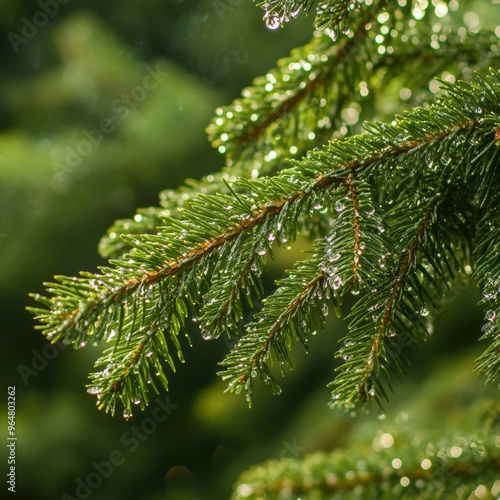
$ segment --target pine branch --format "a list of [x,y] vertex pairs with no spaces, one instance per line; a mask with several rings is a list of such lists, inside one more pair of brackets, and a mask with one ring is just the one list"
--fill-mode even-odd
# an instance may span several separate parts
[[240,476],[233,493],[232,499],[259,499],[301,498],[308,499],[361,498],[449,498],[454,497],[467,498],[480,488],[484,495],[497,496],[500,491],[498,480],[498,469],[500,465],[500,455],[497,436],[492,433],[480,437],[476,436],[442,439],[438,442],[431,442],[415,440],[410,443],[403,443],[395,436],[389,439],[398,441],[394,447],[381,446],[376,450],[339,450],[329,453],[315,453],[300,459],[285,458],[278,461],[271,461],[251,468]]
[[[473,69],[484,71],[490,66],[497,66],[500,61],[500,41],[495,34],[484,31],[473,33],[466,31],[461,35],[450,33],[445,25],[436,34],[433,27],[407,25],[402,29],[394,30],[397,20],[390,18],[377,29],[365,30],[368,19],[363,19],[354,36],[345,38],[333,44],[329,35],[318,32],[312,42],[279,62],[276,69],[255,80],[253,86],[244,90],[244,98],[235,100],[231,106],[220,108],[216,117],[207,130],[214,146],[223,149],[228,165],[219,173],[209,175],[198,181],[189,179],[178,191],[166,190],[160,194],[160,207],[139,209],[133,219],[115,221],[101,241],[99,251],[103,257],[112,258],[123,254],[130,249],[120,235],[158,233],[166,216],[182,219],[182,209],[199,194],[229,193],[228,185],[239,176],[250,177],[273,175],[283,168],[287,160],[303,156],[310,147],[312,137],[315,143],[324,143],[332,136],[339,138],[354,130],[356,126],[347,124],[342,115],[344,110],[355,105],[362,111],[375,105],[375,96],[397,79],[413,89],[412,103],[421,104],[429,95],[428,84],[434,75],[447,71],[464,78]],[[374,67],[370,74],[366,69],[366,60]],[[416,75],[412,70],[416,65],[423,69]],[[419,40],[418,45],[408,44],[410,38]],[[492,58],[486,59],[481,55],[489,52]],[[377,51],[380,46],[385,47],[382,55]],[[441,41],[427,43],[438,36]],[[392,49],[390,54],[385,49],[386,45]],[[307,84],[301,88],[303,80]]]
[[[360,0],[332,0],[322,1],[318,0],[316,10],[315,26],[319,29],[326,29],[330,30],[335,40],[341,32],[344,34],[348,31],[348,26],[346,21],[352,17],[353,13],[359,10],[361,6],[368,5],[374,10],[379,10],[391,4],[387,1],[371,3]],[[256,4],[264,10],[264,14],[263,18],[268,28],[275,29],[282,26],[298,16],[302,10],[308,14],[316,0],[264,0]]]
[[366,287],[376,270],[371,263],[383,252],[384,243],[381,237],[383,231],[382,222],[376,215],[368,186],[356,182],[354,173],[350,173],[341,185],[330,194],[327,203],[314,206],[319,211],[338,212],[328,235],[317,244],[312,259],[300,263],[290,271],[288,277],[277,282],[278,288],[274,294],[264,299],[264,307],[246,328],[246,334],[226,357],[222,364],[227,369],[220,374],[224,380],[229,380],[229,390],[238,393],[244,388],[250,403],[253,390],[253,377],[260,373],[273,392],[279,393],[280,389],[275,382],[268,365],[272,363],[272,351],[280,365],[290,364],[288,353],[295,341],[300,341],[307,352],[308,335],[315,333],[317,326],[324,327],[328,313],[328,303],[332,304],[339,317],[342,298],[349,290],[357,294],[361,283]]
[[[219,335],[230,330],[241,318],[240,296],[262,293],[260,276],[266,261],[253,254],[269,255],[273,244],[292,244],[300,230],[312,235],[320,213],[331,224],[344,220],[337,215],[337,204],[351,204],[346,214],[349,231],[340,230],[341,265],[346,275],[336,293],[339,297],[354,286],[370,294],[354,307],[353,339],[371,347],[369,354],[360,349],[354,362],[363,364],[363,383],[355,382],[356,394],[351,396],[353,384],[340,376],[339,394],[346,406],[371,400],[372,380],[378,393],[384,394],[379,376],[389,380],[387,366],[402,374],[402,360],[397,357],[395,367],[380,354],[389,336],[389,328],[415,327],[414,341],[426,337],[421,320],[412,321],[411,312],[432,300],[425,296],[426,284],[438,294],[452,280],[454,264],[461,265],[461,258],[454,258],[458,236],[447,243],[440,240],[439,224],[452,222],[443,215],[453,210],[453,186],[459,189],[465,180],[480,193],[485,191],[483,180],[498,162],[498,148],[495,143],[499,119],[500,76],[495,71],[474,85],[462,83],[447,86],[448,93],[428,108],[419,108],[397,117],[393,125],[367,124],[368,133],[328,144],[272,178],[235,180],[228,194],[201,195],[183,211],[183,220],[167,218],[159,234],[126,238],[133,251],[96,274],[84,273],[78,278],[56,277],[58,283],[46,284],[52,297],[34,296],[45,308],[32,309],[41,324],[37,327],[53,342],[60,340],[80,346],[104,340],[115,344],[98,363],[107,367],[94,377],[90,390],[98,395],[98,405],[113,413],[119,399],[129,414],[136,398],[144,405],[152,369],[166,388],[167,384],[162,358],[175,370],[173,349],[182,362],[182,349],[178,338],[188,316],[202,317],[202,330]],[[306,305],[306,297],[331,281],[322,270],[307,266],[305,282],[290,277],[286,282],[287,300],[272,299],[281,309],[274,321],[270,315],[265,342],[255,351],[255,340],[240,339],[240,347],[251,346],[245,353],[250,371],[256,367],[264,379],[268,374],[264,361],[271,346],[283,360],[293,338],[302,338],[296,322],[310,306],[312,312],[323,300]],[[399,241],[404,247],[381,274],[386,281],[375,293],[371,290],[381,284],[379,259],[394,247],[397,251]],[[378,293],[382,305],[377,308],[379,331],[366,334],[368,314]],[[404,201],[396,213],[383,211],[399,197]],[[373,204],[379,212],[377,224],[366,223]],[[428,188],[423,204],[414,199],[422,184]],[[376,207],[373,194],[385,191],[387,199]],[[467,140],[467,151],[452,151],[455,142]],[[390,225],[382,241],[378,220]],[[237,374],[236,380],[246,385],[248,371]],[[457,223],[451,224],[452,234],[460,234]],[[314,265],[329,265],[315,256]],[[410,217],[396,216],[409,209]],[[396,268],[397,280],[389,278]],[[438,161],[440,168],[427,168]],[[226,285],[224,275],[231,278]]]
[[[500,251],[500,241],[497,230],[500,225],[499,205],[500,197],[497,191],[491,198],[490,202],[483,207],[483,213],[478,226],[478,242],[476,248],[477,261],[474,272],[474,276],[478,281],[483,297],[481,302],[485,308],[485,323],[482,329],[483,333],[481,340],[491,340],[491,343],[477,361],[476,370],[485,375],[487,382],[496,383],[500,387],[500,264],[498,258]],[[492,172],[495,183],[486,185],[488,190],[494,185],[498,183],[498,159],[496,165],[496,172]]]

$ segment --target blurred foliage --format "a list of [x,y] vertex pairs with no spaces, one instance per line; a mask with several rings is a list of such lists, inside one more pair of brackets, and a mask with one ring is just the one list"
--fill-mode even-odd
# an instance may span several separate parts
[[[219,169],[222,161],[209,145],[203,132],[218,105],[228,103],[258,74],[262,74],[293,47],[309,39],[312,19],[300,18],[278,32],[269,32],[261,20],[262,13],[250,2],[124,0],[117,4],[94,1],[57,3],[57,11],[23,43],[12,45],[12,34],[20,35],[50,1],[4,0],[0,4],[1,59],[0,96],[0,294],[2,317],[2,380],[17,387],[17,497],[25,499],[59,498],[65,493],[74,496],[78,478],[83,480],[94,471],[93,463],[108,461],[113,450],[121,452],[125,460],[92,494],[93,499],[123,498],[160,499],[218,499],[228,497],[239,473],[258,461],[371,441],[405,413],[407,433],[434,427],[435,421],[468,431],[482,420],[483,401],[492,396],[471,373],[469,366],[476,353],[463,352],[472,333],[480,331],[481,313],[475,305],[479,299],[474,291],[463,290],[453,296],[447,311],[439,317],[435,329],[440,334],[424,348],[419,366],[410,373],[414,383],[395,395],[387,420],[353,419],[326,409],[326,383],[331,377],[331,346],[339,337],[339,323],[329,322],[325,335],[313,339],[310,357],[294,359],[294,372],[283,382],[284,392],[280,399],[258,390],[252,411],[241,398],[223,393],[223,384],[215,377],[216,364],[230,348],[222,342],[206,344],[200,337],[186,357],[188,367],[180,366],[169,395],[178,408],[150,434],[142,433],[133,452],[129,439],[135,429],[153,417],[156,406],[127,422],[104,415],[93,407],[93,398],[82,390],[94,356],[93,351],[70,353],[68,348],[49,351],[25,310],[28,291],[36,291],[56,273],[72,274],[103,264],[96,251],[99,239],[114,219],[129,216],[137,206],[156,205],[159,190],[177,187],[187,176],[196,178]],[[278,278],[298,255],[289,253],[274,265],[271,278]],[[144,79],[152,71],[156,78],[147,90]],[[445,365],[437,362],[445,351],[450,359]],[[74,154],[73,166],[68,169],[67,154]],[[439,374],[431,376],[432,365],[438,365]],[[431,380],[422,386],[423,371]],[[3,404],[1,419],[6,421]]]

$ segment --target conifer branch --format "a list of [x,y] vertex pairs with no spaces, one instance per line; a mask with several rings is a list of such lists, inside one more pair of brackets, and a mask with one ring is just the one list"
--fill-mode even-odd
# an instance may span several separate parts
[[361,262],[361,256],[363,252],[363,248],[361,246],[362,239],[361,232],[361,225],[359,207],[359,199],[357,191],[353,181],[353,174],[350,174],[345,181],[347,188],[352,201],[353,217],[354,240],[353,255],[353,273],[352,284],[355,286],[359,284],[359,277]]
[[429,205],[410,243],[403,261],[400,267],[395,281],[390,293],[388,301],[384,307],[381,322],[372,344],[371,349],[364,368],[360,377],[362,381],[358,387],[360,395],[362,401],[366,401],[369,397],[367,393],[366,387],[372,385],[368,382],[376,368],[383,343],[389,333],[388,331],[393,319],[394,310],[399,299],[403,295],[403,291],[406,285],[411,264],[416,260],[416,254],[424,233],[440,198],[436,197]]
[[[495,34],[483,31],[461,35],[445,32],[446,41],[435,47],[426,41],[436,34],[429,28],[428,33],[420,34],[418,46],[408,45],[405,40],[412,35],[411,29],[399,31],[396,37],[386,38],[394,53],[377,54],[375,40],[378,30],[366,30],[368,18],[361,20],[352,38],[345,37],[335,45],[327,34],[318,33],[311,43],[279,62],[277,68],[264,77],[256,79],[253,86],[243,91],[245,98],[235,100],[231,106],[219,109],[217,116],[207,130],[214,146],[224,148],[228,165],[219,173],[207,176],[199,181],[190,180],[176,192],[169,190],[160,194],[161,207],[140,209],[134,218],[117,221],[101,241],[99,249],[102,256],[109,258],[124,254],[130,248],[120,236],[130,234],[154,234],[160,232],[164,217],[182,218],[182,209],[201,192],[206,194],[229,193],[226,183],[238,176],[251,177],[274,174],[283,168],[286,159],[303,156],[310,146],[309,135],[321,144],[345,125],[340,114],[346,104],[356,102],[362,107],[372,102],[370,98],[362,95],[357,90],[361,81],[368,87],[385,87],[396,78],[411,79],[406,85],[415,84],[415,74],[407,69],[418,65],[426,70],[417,75],[423,86],[434,76],[445,69],[449,70],[462,60],[465,66],[456,68],[457,77],[464,68],[484,70],[500,61],[500,41]],[[303,120],[300,127],[289,117],[303,115]],[[364,67],[366,60],[372,61],[373,69],[369,75]],[[343,73],[352,75],[350,81],[344,83],[338,76]],[[490,50],[492,59],[486,60],[480,56]],[[276,133],[283,137],[280,145],[275,144]],[[267,154],[271,150],[276,154],[273,158]],[[266,89],[270,84],[273,88],[272,93]],[[233,122],[239,122],[239,127],[232,127]],[[301,89],[300,82],[306,82]]]
[[390,498],[422,498],[455,496],[458,492],[460,497],[466,498],[480,485],[493,496],[498,493],[498,468],[500,464],[499,448],[495,444],[495,435],[492,433],[482,437],[470,436],[454,439],[442,439],[438,442],[411,442],[404,447],[398,445],[396,458],[394,449],[368,450],[337,450],[330,453],[316,453],[300,458],[286,458],[279,461],[274,460],[253,467],[241,475],[234,488],[232,500],[261,498],[278,499],[287,496],[310,498],[332,498],[352,496]]
[[[388,196],[401,196],[406,207],[415,196],[411,190],[425,178],[430,191],[424,195],[444,205],[449,196],[439,192],[449,179],[462,179],[464,175],[453,171],[448,152],[451,142],[462,136],[471,142],[463,167],[474,185],[481,169],[491,175],[497,150],[494,138],[498,127],[500,78],[493,70],[490,76],[474,85],[462,83],[447,86],[448,93],[428,108],[419,108],[397,117],[394,124],[366,124],[368,133],[328,144],[321,150],[315,150],[274,177],[258,179],[241,179],[233,183],[229,194],[201,195],[183,212],[184,220],[169,219],[159,234],[126,239],[134,249],[122,259],[110,262],[115,267],[101,268],[101,274],[83,273],[81,278],[57,277],[58,283],[47,285],[52,298],[34,296],[48,309],[33,309],[41,324],[38,328],[52,341],[62,340],[77,345],[114,339],[116,351],[106,354],[103,363],[119,356],[121,361],[103,377],[99,377],[99,397],[105,408],[114,411],[114,389],[118,388],[128,410],[138,391],[143,397],[150,369],[160,363],[158,354],[175,367],[164,334],[183,359],[178,337],[188,316],[197,316],[209,296],[218,303],[214,313],[206,308],[203,315],[205,332],[213,327],[224,332],[242,316],[238,305],[229,313],[230,307],[237,303],[236,287],[241,283],[246,294],[258,291],[265,260],[252,257],[260,243],[264,254],[269,253],[273,244],[285,241],[292,243],[303,227],[310,233],[316,214],[321,213],[333,224],[343,247],[338,273],[325,258],[328,240],[308,270],[308,286],[290,277],[287,299],[267,334],[272,341],[263,344],[280,350],[279,357],[282,361],[294,338],[304,338],[293,321],[283,321],[292,315],[292,306],[305,308],[304,298],[321,284],[328,284],[338,308],[341,295],[358,283],[365,292],[377,285],[381,290],[359,300],[354,310],[356,343],[365,342],[356,353],[356,363],[362,361],[369,337],[366,310],[373,306],[379,312],[380,330],[371,347],[373,359],[365,357],[364,373],[367,377],[382,371],[387,382],[386,361],[375,370],[390,319],[400,328],[412,323],[411,311],[427,304],[421,280],[440,290],[452,277],[453,248],[427,227],[431,219],[434,227],[437,216],[431,201],[424,213],[417,203],[409,220],[391,221],[393,227],[386,237],[380,238],[377,222],[366,225],[373,205],[370,184],[375,180],[385,184]],[[380,279],[392,271],[378,272],[376,257],[391,249],[390,238],[407,243],[403,260],[398,265],[398,282],[389,287],[381,285]],[[245,340],[249,333],[239,342],[251,367],[259,366],[267,376],[262,347],[255,351],[256,339]],[[345,404],[351,406],[352,387],[360,387],[355,378],[339,375],[335,381]],[[158,353],[132,377],[137,360],[142,359],[150,341],[158,345]],[[438,172],[414,169],[429,154],[443,165]],[[336,205],[348,201],[350,205],[345,223],[335,228]],[[414,320],[414,341],[427,335],[422,320]],[[226,378],[246,383],[233,363]],[[228,287],[222,285],[223,276],[231,268],[232,281]],[[325,299],[311,300],[311,308],[322,308]],[[340,283],[313,277],[321,275],[331,277],[339,275]],[[360,252],[363,237],[370,246],[369,253]],[[380,296],[386,305],[382,313],[374,301]],[[373,387],[362,384],[361,401]],[[227,313],[227,325],[221,329],[222,311]],[[418,292],[414,298],[407,293],[406,284]],[[444,266],[434,258],[439,250],[443,255]],[[377,391],[384,395],[382,384],[374,380]],[[168,385],[164,373],[158,370],[163,385]],[[417,251],[422,254],[423,262],[416,265]],[[333,270],[329,274],[321,272],[321,265]],[[398,359],[395,371],[402,374],[401,363]],[[423,213],[415,227],[411,220]],[[356,254],[366,263],[360,266]],[[307,323],[308,332],[313,324],[312,320]],[[257,267],[247,264],[253,259]]]
[[[485,323],[482,329],[483,334],[480,340],[491,340],[490,344],[476,361],[476,371],[483,374],[488,382],[496,383],[500,389],[500,265],[498,258],[500,251],[500,241],[495,228],[500,227],[499,203],[500,197],[497,192],[491,197],[491,201],[483,209],[483,215],[478,225],[478,241],[475,251],[477,262],[475,267],[474,276],[479,282],[479,286],[483,296],[481,303],[485,309]],[[497,168],[500,161],[500,153],[497,153]],[[495,175],[498,184],[498,170]]]

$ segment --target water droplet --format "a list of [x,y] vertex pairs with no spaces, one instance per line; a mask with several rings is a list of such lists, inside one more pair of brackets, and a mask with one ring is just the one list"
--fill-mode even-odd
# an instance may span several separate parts
[[495,320],[496,316],[496,312],[492,310],[488,310],[485,315],[486,320],[487,320],[491,322]]
[[140,399],[136,397],[135,399],[134,397],[133,404],[138,405],[142,402],[141,401]]
[[281,21],[280,23],[280,18],[278,15],[270,13],[271,12],[267,11],[266,12],[264,16],[264,20],[267,27],[274,30],[280,27]]
[[492,323],[486,323],[481,329],[481,331],[485,334],[489,334],[493,331],[494,327],[494,324]]
[[124,409],[123,412],[123,418],[125,418],[127,420],[133,416],[133,415],[128,409]]
[[336,276],[330,276],[328,279],[328,283],[330,287],[334,290],[337,290],[342,286],[343,282],[342,278],[338,275],[334,275]]
[[345,206],[341,199],[339,200],[335,203],[334,207],[337,212],[342,212],[345,208]]
[[451,157],[448,154],[444,153],[441,156],[441,162],[445,165],[449,165],[451,161]]
[[419,310],[419,314],[424,317],[427,317],[429,314],[429,310],[428,312],[427,308],[424,307]]
[[338,253],[333,255],[328,256],[328,260],[331,264],[332,263],[340,259],[341,258],[341,254]]

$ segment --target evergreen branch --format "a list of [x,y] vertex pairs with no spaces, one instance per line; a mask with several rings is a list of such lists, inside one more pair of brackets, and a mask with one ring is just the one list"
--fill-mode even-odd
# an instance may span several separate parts
[[[341,33],[345,34],[350,30],[347,21],[354,11],[359,10],[363,2],[356,0],[341,0],[331,1],[319,3],[317,9],[316,14],[315,24],[318,29],[330,29],[335,39],[337,39]],[[384,8],[388,2],[379,2],[380,9]]]
[[500,464],[500,455],[496,436],[492,433],[481,437],[471,436],[452,439],[441,439],[438,443],[413,440],[403,444],[400,439],[395,449],[382,447],[378,450],[336,450],[330,453],[318,452],[299,459],[288,458],[270,461],[253,467],[242,474],[236,484],[232,499],[278,499],[287,496],[308,499],[331,498],[440,498],[453,497],[468,498],[480,485],[493,499],[498,493],[498,468]]
[[[327,29],[331,31],[332,37],[336,40],[341,31],[344,35],[348,30],[346,20],[365,3],[361,0],[325,0],[317,2],[315,24],[318,29]],[[303,9],[308,14],[316,0],[264,0],[256,4],[264,10],[264,14],[263,18],[269,28],[274,29],[282,26],[298,16]],[[371,9],[382,8],[389,2],[379,2],[379,5],[375,6],[370,2]]]
[[[422,242],[424,233],[427,229],[428,225],[440,199],[437,196],[429,205],[424,214],[409,245],[393,286],[387,303],[384,307],[381,323],[378,332],[375,337],[364,369],[361,376],[364,380],[368,379],[374,368],[377,362],[377,358],[380,352],[381,346],[391,322],[395,307],[399,297],[401,297],[407,281],[410,268],[412,263],[416,260],[416,256],[419,246]],[[363,396],[364,388],[364,384],[358,388],[362,394],[362,399],[366,399],[366,392]]]
[[109,259],[124,255],[132,247],[121,237],[142,234],[158,234],[162,229],[166,218],[182,219],[183,210],[188,207],[189,203],[201,193],[204,194],[229,193],[226,183],[231,177],[226,171],[208,175],[199,180],[187,179],[184,185],[177,190],[165,190],[160,193],[160,206],[143,208],[138,209],[133,219],[124,219],[118,220],[108,229],[107,234],[103,236],[99,244],[99,253],[104,257]]
[[[318,143],[324,142],[333,134],[338,136],[341,130],[350,130],[341,116],[346,106],[357,103],[362,108],[373,106],[374,89],[387,87],[394,79],[403,78],[413,89],[413,102],[418,104],[429,95],[427,90],[420,98],[415,85],[427,88],[428,81],[435,75],[447,69],[458,76],[473,69],[484,70],[500,60],[500,41],[495,34],[484,31],[460,35],[448,32],[445,26],[436,34],[431,27],[420,24],[418,31],[414,26],[399,30],[390,30],[391,20],[386,21],[383,37],[380,30],[366,30],[368,18],[362,20],[354,36],[332,45],[329,35],[318,33],[312,42],[278,63],[278,67],[263,78],[256,79],[253,86],[245,90],[243,99],[238,99],[229,107],[221,108],[208,130],[214,146],[223,146],[229,165],[219,173],[207,176],[199,181],[189,180],[178,191],[166,190],[160,194],[160,208],[139,209],[134,218],[116,221],[99,244],[100,255],[109,258],[124,254],[130,248],[120,236],[130,234],[154,234],[160,231],[165,217],[182,218],[182,209],[201,192],[206,194],[229,193],[226,183],[239,176],[250,177],[274,174],[281,169],[287,158],[303,156],[309,148],[313,136]],[[390,45],[392,52],[377,53],[379,35],[383,38],[382,44]],[[368,96],[358,91],[360,83],[371,89]],[[371,74],[366,73],[365,64],[369,58],[373,66]],[[424,70],[415,75],[409,68],[420,65]],[[441,41],[436,45],[427,41],[439,35]],[[418,45],[408,44],[406,40],[419,38]],[[350,74],[349,81],[344,81],[341,74]],[[280,145],[276,144],[275,138],[278,133],[281,137]],[[301,126],[291,116],[300,116]],[[488,60],[481,56],[487,52],[492,55]],[[268,92],[268,86],[273,87],[273,92]],[[239,123],[238,127],[231,126],[233,122]]]
[[[429,334],[429,311],[435,310],[455,278],[455,274],[466,266],[468,253],[465,248],[472,240],[474,221],[468,204],[464,202],[464,192],[436,185],[437,195],[423,205],[420,199],[412,203],[406,198],[392,210],[394,214],[401,212],[403,206],[411,215],[400,216],[398,220],[391,220],[389,236],[394,246],[382,261],[382,270],[388,267],[390,275],[381,274],[379,282],[373,281],[371,293],[363,298],[355,305],[351,314],[350,330],[338,354],[346,363],[339,368],[340,372],[332,383],[332,406],[345,408],[353,413],[367,408],[366,403],[375,400],[382,407],[382,398],[388,399],[385,386],[391,387],[391,373],[401,379],[405,372],[404,365],[409,363],[408,351],[421,340],[425,340]],[[385,241],[385,247],[391,249],[389,242]],[[408,225],[408,219],[415,221]],[[450,177],[443,175],[444,180]]]
[[265,0],[257,3],[257,6],[262,8],[265,12],[263,18],[269,28],[275,29],[290,21],[298,16],[301,10],[308,12],[316,0]]
[[[212,270],[217,270],[216,275],[235,264],[229,255],[249,256],[257,242],[263,242],[264,250],[269,251],[272,240],[293,242],[299,230],[315,224],[314,215],[326,210],[333,223],[336,210],[328,207],[327,200],[338,201],[337,189],[341,187],[350,200],[352,217],[347,260],[351,275],[357,266],[352,254],[362,230],[358,218],[363,183],[369,179],[384,178],[390,174],[394,177],[387,181],[388,193],[405,178],[409,187],[422,181],[413,167],[430,150],[443,157],[450,142],[463,135],[472,140],[467,155],[474,155],[491,166],[491,149],[498,124],[500,83],[498,73],[492,71],[490,76],[474,85],[461,83],[448,87],[448,93],[428,108],[416,109],[397,118],[393,125],[367,124],[370,133],[331,143],[315,151],[275,177],[250,180],[242,179],[234,183],[235,188],[227,195],[200,195],[184,212],[184,220],[166,219],[166,225],[159,234],[126,239],[134,249],[122,259],[110,262],[115,267],[101,268],[101,274],[82,273],[80,278],[56,277],[58,283],[47,285],[51,298],[34,296],[46,309],[32,309],[40,323],[38,327],[52,341],[63,340],[78,346],[90,341],[112,340],[115,330],[117,353],[123,348],[123,363],[131,362],[128,372],[147,347],[143,342],[146,332],[156,339],[164,330],[176,347],[181,361],[182,355],[177,338],[189,314],[196,315],[212,288]],[[445,277],[450,273],[437,265],[432,254],[439,249],[448,254],[453,250],[430,238],[433,243],[423,255],[438,276]],[[258,270],[246,281],[249,266],[244,261],[238,263],[241,283],[253,290],[259,287]],[[131,381],[128,385],[115,378],[124,388],[122,395],[126,402],[133,398],[136,387]],[[237,294],[230,286],[229,295],[222,293],[216,299],[225,304],[235,303]],[[451,167],[440,172],[429,171],[429,180],[444,182]],[[415,301],[406,296],[403,307],[409,308]],[[170,359],[169,348],[164,346],[161,356]],[[408,311],[403,309],[401,323],[410,317]],[[375,260],[372,256],[367,270],[374,269]],[[413,228],[404,225],[403,237]],[[140,388],[147,374],[141,371]],[[365,282],[371,287],[370,279],[376,280],[376,274]],[[108,385],[101,392],[103,402]],[[136,348],[138,355],[130,354]]]
[[323,272],[315,275],[316,269],[313,261],[302,265],[295,270],[295,274],[287,279],[278,281],[279,288],[274,294],[264,300],[264,308],[246,328],[247,333],[233,348],[221,364],[227,369],[219,374],[223,380],[229,380],[228,391],[239,393],[245,388],[247,402],[252,405],[253,379],[259,375],[275,394],[281,393],[281,388],[275,383],[267,363],[272,363],[271,350],[275,352],[281,367],[285,363],[290,364],[288,354],[293,340],[300,340],[307,352],[307,334],[313,331],[315,324],[319,323],[324,326],[326,313],[325,306],[313,297],[321,294],[326,276]]
[[219,374],[229,382],[229,390],[238,393],[245,388],[247,400],[251,404],[253,389],[253,378],[258,374],[274,393],[279,393],[280,389],[273,379],[268,363],[272,363],[271,352],[275,353],[280,366],[290,364],[288,353],[295,341],[300,341],[307,352],[308,335],[319,326],[324,326],[328,312],[328,302],[332,302],[338,317],[343,295],[349,290],[358,295],[360,282],[366,287],[377,272],[373,265],[384,251],[384,243],[381,236],[384,230],[380,219],[376,216],[368,186],[355,181],[354,174],[350,173],[344,182],[329,193],[329,202],[323,206],[315,205],[319,210],[328,211],[328,204],[337,214],[331,232],[317,245],[312,259],[298,263],[296,268],[291,270],[288,277],[277,282],[278,288],[274,294],[264,299],[264,308],[246,328],[246,334],[220,364],[227,369]]
[[361,245],[362,240],[361,231],[361,227],[359,207],[359,196],[353,181],[354,179],[353,173],[347,177],[345,181],[352,204],[353,216],[354,242],[353,251],[353,274],[352,283],[355,287],[359,282],[359,276],[361,264],[361,256],[363,252],[363,248]]
[[[474,276],[478,281],[483,297],[481,301],[485,308],[485,323],[482,329],[483,333],[481,340],[491,340],[491,343],[476,361],[476,371],[485,375],[487,382],[500,384],[500,264],[498,258],[500,251],[500,240],[498,232],[500,225],[500,218],[498,209],[500,198],[498,191],[491,197],[491,202],[483,208],[483,215],[478,225],[478,240],[475,250],[477,261],[474,272]],[[500,154],[497,154],[496,169],[500,161]],[[494,175],[498,180],[498,169]]]
[[255,237],[255,242],[244,243],[236,251],[232,248],[227,250],[232,254],[228,256],[221,255],[218,262],[225,262],[228,257],[234,264],[228,269],[225,265],[216,277],[212,279],[211,288],[205,298],[199,322],[203,337],[207,339],[213,339],[225,334],[230,338],[234,333],[236,325],[243,314],[241,298],[242,293],[251,307],[253,307],[252,294],[256,290],[259,298],[263,292],[258,276],[265,262],[265,255],[268,251]]
[[[228,165],[234,169],[236,162],[243,163],[251,155],[252,169],[263,170],[258,175],[265,175],[276,172],[276,164],[309,149],[313,135],[326,134],[327,130],[335,129],[337,124],[332,125],[332,121],[339,117],[342,106],[356,92],[353,88],[340,85],[343,65],[356,66],[351,73],[361,75],[365,73],[363,69],[369,52],[365,50],[362,41],[367,32],[361,23],[355,36],[339,45],[334,45],[327,34],[317,32],[309,44],[293,51],[290,57],[279,61],[276,69],[272,70],[264,77],[257,78],[251,87],[244,89],[242,99],[236,99],[230,107],[219,108],[207,132],[213,146],[226,155]],[[282,137],[283,143],[279,145],[272,142],[272,138],[278,134]],[[233,118],[242,126],[233,127]],[[275,155],[269,156],[268,150],[274,151]],[[236,176],[244,173],[236,171]],[[342,94],[336,95],[342,88]],[[301,126],[296,122],[299,118]]]

